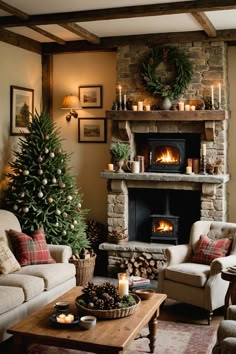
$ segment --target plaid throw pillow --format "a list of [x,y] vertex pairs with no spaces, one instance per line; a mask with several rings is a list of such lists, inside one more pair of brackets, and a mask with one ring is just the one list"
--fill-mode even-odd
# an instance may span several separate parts
[[11,229],[8,232],[11,238],[12,243],[15,255],[19,263],[23,266],[37,264],[42,264],[55,263],[55,260],[51,256],[48,248],[46,242],[43,227],[36,231],[30,236],[27,235],[21,232],[16,231]]
[[20,270],[21,268],[20,264],[19,264],[14,255],[6,243],[3,238],[0,238],[0,274],[7,274]]
[[215,258],[222,257],[226,256],[232,243],[232,239],[228,238],[219,239],[214,241],[215,240],[212,240],[206,236],[201,235],[197,249],[196,249],[192,258],[192,261],[196,263],[206,264],[210,265],[210,264]]

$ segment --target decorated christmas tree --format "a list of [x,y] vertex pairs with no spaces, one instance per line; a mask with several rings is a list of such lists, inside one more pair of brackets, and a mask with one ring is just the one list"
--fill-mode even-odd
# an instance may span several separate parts
[[28,126],[29,134],[19,139],[19,149],[13,152],[14,161],[9,163],[11,170],[7,175],[9,182],[4,194],[5,207],[12,212],[18,217],[23,231],[29,235],[43,225],[47,243],[68,245],[72,248],[73,254],[79,254],[83,248],[89,248],[89,241],[86,234],[86,226],[85,217],[87,211],[81,209],[82,197],[76,185],[76,180],[71,174],[71,169],[69,165],[70,156],[62,148],[62,140],[60,137],[60,131],[55,124],[50,118],[48,114],[42,113],[40,114],[36,113],[32,118],[32,122]]

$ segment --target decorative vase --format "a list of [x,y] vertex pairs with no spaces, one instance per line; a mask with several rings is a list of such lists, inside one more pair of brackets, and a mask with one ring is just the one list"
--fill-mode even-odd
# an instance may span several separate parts
[[122,167],[123,167],[124,163],[124,159],[118,161],[116,161],[116,164],[118,168],[116,172],[119,173],[123,173],[124,171]]
[[165,110],[170,110],[171,106],[172,108],[172,103],[169,97],[165,97],[162,102],[162,109]]

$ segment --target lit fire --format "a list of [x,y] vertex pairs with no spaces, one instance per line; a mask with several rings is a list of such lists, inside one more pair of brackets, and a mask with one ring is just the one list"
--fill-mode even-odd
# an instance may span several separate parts
[[169,232],[173,232],[173,225],[169,222],[166,220],[162,220],[160,221],[156,224],[154,226],[154,232],[164,233]]
[[156,161],[156,163],[169,164],[179,163],[178,159],[174,154],[172,149],[166,148],[166,151],[161,152],[159,156],[157,156]]

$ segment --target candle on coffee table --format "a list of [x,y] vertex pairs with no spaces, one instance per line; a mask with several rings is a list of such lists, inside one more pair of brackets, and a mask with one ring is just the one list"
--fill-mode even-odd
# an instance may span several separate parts
[[122,297],[129,294],[129,278],[128,273],[118,273],[118,292],[121,297]]

